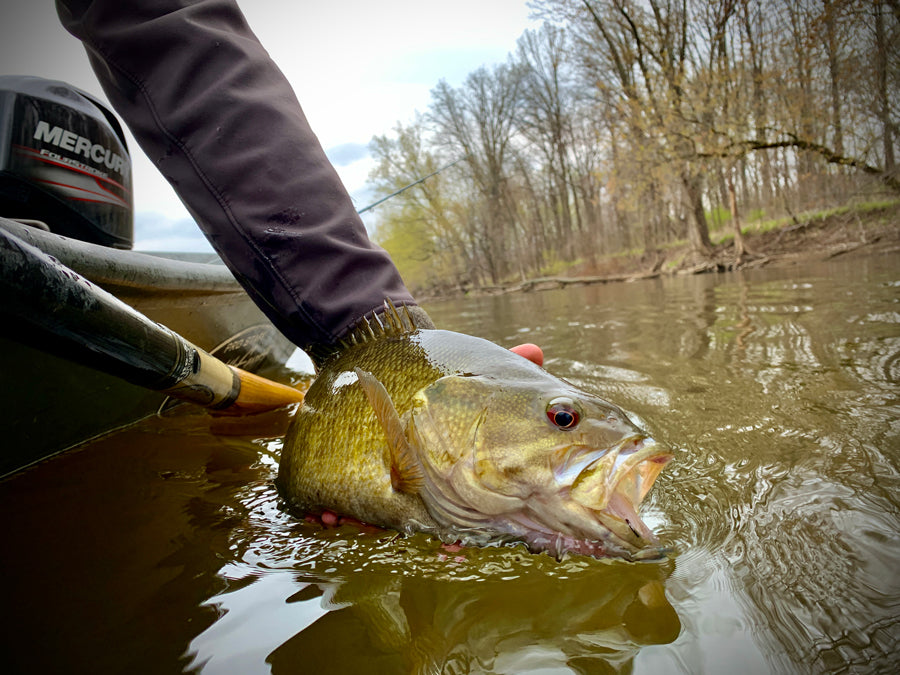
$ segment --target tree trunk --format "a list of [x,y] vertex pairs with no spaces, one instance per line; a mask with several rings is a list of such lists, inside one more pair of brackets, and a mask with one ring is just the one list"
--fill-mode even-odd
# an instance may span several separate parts
[[875,50],[878,106],[878,112],[883,132],[884,171],[888,174],[892,174],[896,168],[894,153],[892,127],[890,117],[890,102],[887,83],[887,53],[882,6],[882,2],[878,0],[875,4],[875,37],[876,41]]
[[840,80],[837,43],[835,29],[834,7],[831,0],[824,0],[824,13],[826,29],[826,45],[828,54],[831,102],[831,112],[833,132],[833,141],[835,153],[839,155],[844,155],[841,104]]
[[739,265],[748,252],[745,243],[742,232],[742,224],[740,214],[738,210],[733,167],[729,167],[727,178],[729,205],[734,235],[735,257],[735,265]]
[[682,181],[691,211],[692,217],[688,222],[688,239],[692,253],[699,257],[708,258],[712,253],[712,249],[703,201],[702,180],[700,176],[691,174],[686,169],[682,177]]

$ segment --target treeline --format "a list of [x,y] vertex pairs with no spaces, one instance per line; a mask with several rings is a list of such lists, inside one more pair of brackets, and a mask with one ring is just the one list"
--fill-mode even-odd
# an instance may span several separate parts
[[727,224],[735,233],[735,254],[743,255],[740,227],[751,219],[789,215],[887,191],[900,194],[894,142],[900,135],[900,0],[537,0],[529,6],[545,22],[541,29],[524,33],[505,64],[472,72],[458,89],[441,80],[433,90],[428,112],[371,143],[378,165],[369,178],[383,196],[456,160],[461,161],[379,206],[376,239],[392,253],[407,281],[415,290],[459,290],[537,276],[566,264],[622,251],[654,251],[674,241],[688,241],[693,256],[700,260],[711,254],[710,230]]

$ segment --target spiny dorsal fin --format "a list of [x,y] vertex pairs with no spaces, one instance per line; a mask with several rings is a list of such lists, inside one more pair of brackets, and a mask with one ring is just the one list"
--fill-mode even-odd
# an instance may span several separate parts
[[391,331],[397,334],[401,334],[414,331],[417,327],[413,318],[410,313],[409,307],[405,305],[400,306],[403,312],[402,315],[390,299],[385,299],[384,304],[385,309],[382,316],[387,320],[390,325]]
[[418,328],[412,317],[407,306],[401,306],[400,311],[388,298],[384,302],[384,310],[367,317],[363,317],[350,332],[339,342],[342,348],[387,336],[400,336],[415,332]]
[[343,337],[332,344],[321,344],[306,349],[319,371],[326,363],[347,348],[387,336],[401,336],[409,334],[421,328],[433,328],[427,317],[423,312],[424,320],[416,321],[408,305],[401,305],[399,310],[390,299],[384,299],[384,309],[366,317],[361,318]]
[[355,369],[360,385],[374,411],[377,418],[383,429],[387,442],[391,458],[390,476],[393,488],[398,491],[414,494],[420,490],[423,484],[423,471],[407,439],[399,416],[387,391],[373,374],[356,367]]

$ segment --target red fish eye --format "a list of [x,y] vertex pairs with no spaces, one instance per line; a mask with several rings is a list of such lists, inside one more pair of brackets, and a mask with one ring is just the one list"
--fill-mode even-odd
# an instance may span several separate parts
[[571,429],[578,425],[580,418],[579,411],[570,403],[557,401],[550,404],[547,409],[547,415],[549,419],[553,424],[561,429]]

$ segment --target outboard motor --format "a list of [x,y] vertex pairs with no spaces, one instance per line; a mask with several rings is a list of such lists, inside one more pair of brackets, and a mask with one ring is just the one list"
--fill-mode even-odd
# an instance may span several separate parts
[[12,219],[42,221],[52,232],[92,243],[129,250],[133,243],[133,207],[130,157],[122,129],[112,112],[88,94],[63,82],[24,76],[0,76],[0,215]]

